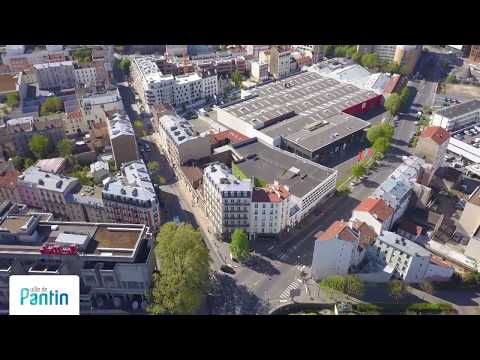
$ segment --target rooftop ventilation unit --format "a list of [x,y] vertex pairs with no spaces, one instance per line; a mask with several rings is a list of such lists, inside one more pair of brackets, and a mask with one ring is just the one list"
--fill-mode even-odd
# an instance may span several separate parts
[[123,187],[121,190],[121,194],[126,195],[126,191]]
[[138,194],[138,190],[136,188],[132,190],[132,196],[135,196],[135,198]]
[[62,187],[63,181],[64,180],[59,180],[56,184],[56,188],[60,189]]

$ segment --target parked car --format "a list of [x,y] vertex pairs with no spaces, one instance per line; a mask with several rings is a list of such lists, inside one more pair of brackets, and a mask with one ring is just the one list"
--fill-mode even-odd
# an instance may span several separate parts
[[232,275],[236,273],[236,271],[231,267],[227,265],[222,265],[220,268],[221,271],[225,273],[230,274]]

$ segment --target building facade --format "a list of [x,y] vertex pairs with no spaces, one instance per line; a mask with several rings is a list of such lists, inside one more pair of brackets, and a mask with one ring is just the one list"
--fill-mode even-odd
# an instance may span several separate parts
[[270,73],[276,78],[282,78],[286,76],[290,73],[291,53],[290,49],[283,47],[277,47],[272,47],[270,54]]
[[268,71],[268,64],[257,61],[253,61],[251,64],[251,76],[254,81],[261,82],[267,80],[269,76]]
[[394,213],[394,209],[385,202],[384,200],[380,199],[367,198],[360,203],[354,210],[352,216],[352,220],[355,220],[363,222],[372,227],[378,235],[385,230],[390,230],[392,223]]
[[107,121],[109,137],[116,166],[120,168],[122,164],[139,159],[139,154],[138,147],[134,130],[130,120],[126,114],[114,113]]
[[75,80],[74,63],[71,61],[64,61],[60,62],[37,64],[34,65],[35,73],[40,89],[44,90],[63,89],[70,89],[75,88]]
[[470,50],[469,56],[469,60],[471,63],[478,64],[480,63],[480,45],[471,45]]
[[237,228],[242,229],[247,233],[249,233],[250,226],[249,222],[250,218],[250,209],[252,198],[253,185],[251,180],[240,180],[234,176],[226,166],[220,163],[213,163],[204,168],[203,181],[203,188],[205,207],[205,212],[210,222],[212,231],[218,238],[226,237]]

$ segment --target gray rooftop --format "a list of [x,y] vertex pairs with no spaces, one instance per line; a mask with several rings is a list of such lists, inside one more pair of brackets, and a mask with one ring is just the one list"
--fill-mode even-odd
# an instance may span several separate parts
[[256,139],[250,139],[232,146],[233,151],[244,160],[236,164],[247,176],[254,176],[264,180],[271,184],[276,180],[282,184],[288,186],[290,193],[301,198],[337,171],[321,165],[295,155],[289,152],[276,148],[270,146]]
[[464,102],[456,105],[450,106],[444,109],[435,112],[439,115],[448,118],[455,118],[464,114],[476,111],[480,111],[480,100],[475,99],[470,101]]
[[[313,150],[369,126],[367,122],[342,113],[345,109],[377,96],[374,92],[364,90],[350,84],[346,84],[333,79],[322,76],[314,72],[304,72],[250,90],[251,97],[222,109],[248,123],[256,129],[273,138],[281,135],[294,142],[300,142],[305,147]],[[312,138],[318,135],[323,135],[327,138],[318,143]],[[328,137],[338,132],[338,137],[332,140]],[[303,130],[311,125],[310,130]],[[338,125],[339,129],[335,129]]]
[[76,178],[55,174],[45,172],[41,170],[34,166],[29,167],[31,168],[26,169],[23,173],[18,179],[25,184],[29,184],[30,186],[34,186],[40,189],[64,193],[67,189],[79,183]]
[[162,123],[170,137],[175,143],[177,146],[190,140],[197,137],[197,136],[190,123],[184,119],[175,114],[176,115],[170,114],[161,117],[160,122]]
[[395,233],[387,231],[383,231],[378,238],[378,240],[411,256],[430,256],[431,253],[419,245],[414,242],[404,238],[401,236]]
[[147,169],[143,161],[144,160],[135,160],[122,165],[122,171],[123,175],[119,175],[115,178],[110,178],[110,180],[106,182],[103,193],[112,196],[119,196],[126,199],[135,199],[142,201],[156,200],[156,194]]
[[122,135],[135,136],[133,127],[130,120],[126,114],[115,113],[111,118],[108,118],[109,137],[112,139]]
[[252,191],[252,184],[250,179],[240,180],[235,177],[227,166],[223,164],[219,163],[212,163],[207,166],[204,170],[204,176],[207,176],[212,182],[218,186],[220,191]]

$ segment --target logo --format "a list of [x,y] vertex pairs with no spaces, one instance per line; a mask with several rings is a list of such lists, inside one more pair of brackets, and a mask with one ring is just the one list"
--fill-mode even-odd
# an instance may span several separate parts
[[11,275],[9,282],[9,295],[10,307],[9,311],[10,315],[79,315],[79,277],[75,275]]

